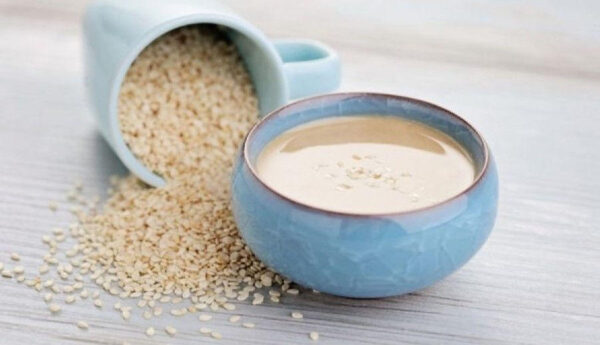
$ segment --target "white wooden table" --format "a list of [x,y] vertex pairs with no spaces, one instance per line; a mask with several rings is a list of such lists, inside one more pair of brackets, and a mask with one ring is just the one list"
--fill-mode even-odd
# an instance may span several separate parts
[[[600,344],[600,19],[600,3],[596,1],[390,1],[377,0],[361,1],[239,1],[228,2],[271,37],[307,37],[323,40],[339,51],[344,63],[343,90],[383,91],[425,99],[449,108],[471,121],[487,138],[495,154],[501,176],[501,198],[497,224],[487,244],[463,269],[436,285],[414,294],[379,300],[352,300],[308,293],[282,299],[282,303],[251,307],[240,305],[236,311],[257,324],[256,330],[243,329],[227,322],[228,313],[219,313],[209,326],[223,332],[222,344],[309,344],[308,331],[320,331],[322,344]],[[86,193],[103,193],[108,185],[108,175],[126,172],[96,131],[83,91],[80,21],[85,2],[75,0],[0,0],[0,261],[10,265],[9,252],[21,253],[21,264],[34,273],[45,250],[39,238],[54,226],[64,226],[72,220],[66,209],[65,193],[78,177],[84,180]],[[191,344],[218,343],[199,334],[200,322],[194,317],[146,321],[137,313],[126,323],[112,309],[113,299],[105,298],[105,309],[97,311],[89,301],[67,306],[60,315],[51,316],[39,294],[13,281],[0,277],[0,344],[120,344],[124,339],[133,344]],[[149,325],[161,328],[168,323],[178,327],[179,334],[171,339],[161,331],[151,339],[142,332]],[[91,323],[88,332],[77,329],[73,323],[81,319]],[[288,316],[291,310],[302,310],[305,320],[294,320]],[[60,210],[53,214],[47,207],[51,200],[59,201]]]

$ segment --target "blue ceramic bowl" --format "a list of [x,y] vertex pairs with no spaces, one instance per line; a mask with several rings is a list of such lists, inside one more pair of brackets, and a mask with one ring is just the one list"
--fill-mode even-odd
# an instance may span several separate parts
[[[473,256],[486,240],[492,228],[496,217],[498,193],[498,179],[495,164],[487,145],[478,132],[466,121],[447,110],[423,101],[392,95],[368,93],[339,93],[309,98],[285,106],[269,114],[250,131],[237,158],[233,179],[232,198],[234,214],[241,234],[254,253],[269,267],[299,284],[335,295],[363,298],[381,297],[402,294],[417,290],[437,282],[459,268]],[[330,117],[367,114],[380,114],[416,120],[445,132],[464,146],[475,162],[477,173],[474,182],[464,191],[450,199],[425,208],[404,212],[364,215],[328,211],[294,201],[270,188],[257,176],[254,165],[259,154],[267,143],[286,130],[312,120]]]

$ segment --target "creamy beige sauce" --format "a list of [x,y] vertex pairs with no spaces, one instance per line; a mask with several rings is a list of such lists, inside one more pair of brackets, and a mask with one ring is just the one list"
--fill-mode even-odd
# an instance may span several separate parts
[[366,214],[387,213],[411,210],[431,205],[450,198],[464,190],[474,181],[475,169],[470,157],[460,145],[445,133],[418,122],[390,116],[361,116],[331,118],[313,121],[286,131],[267,144],[257,159],[256,168],[261,179],[274,190],[291,199],[314,207],[333,211]]

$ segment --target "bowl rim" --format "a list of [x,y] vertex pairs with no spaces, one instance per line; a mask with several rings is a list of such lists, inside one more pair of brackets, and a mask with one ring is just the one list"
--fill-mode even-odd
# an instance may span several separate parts
[[[445,205],[467,194],[480,184],[489,169],[490,163],[490,151],[488,145],[479,131],[465,119],[451,111],[435,104],[422,100],[410,97],[386,93],[370,92],[338,92],[309,97],[297,100],[280,107],[272,111],[264,116],[252,127],[243,140],[241,153],[243,161],[249,170],[252,177],[264,188],[270,192],[276,197],[304,209],[314,212],[323,213],[334,216],[338,216],[364,218],[373,218],[386,217],[415,214]],[[416,104],[442,112],[446,115],[459,121],[469,130],[479,142],[484,154],[484,162],[479,172],[470,185],[460,192],[453,196],[433,204],[413,209],[402,211],[374,213],[366,213],[337,211],[314,206],[294,199],[281,193],[267,184],[258,174],[249,157],[249,143],[257,132],[271,121],[281,117],[290,115],[280,115],[285,110],[306,103],[317,100],[331,98],[340,96],[357,97],[377,97],[390,98]]]

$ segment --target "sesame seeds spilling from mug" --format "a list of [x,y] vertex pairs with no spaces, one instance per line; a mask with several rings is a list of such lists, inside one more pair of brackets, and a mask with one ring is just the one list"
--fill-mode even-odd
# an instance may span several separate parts
[[258,118],[258,104],[251,80],[234,45],[229,42],[223,32],[212,26],[193,26],[176,30],[158,39],[142,52],[129,69],[121,87],[118,109],[120,126],[126,143],[139,160],[156,173],[167,180],[182,179],[191,173],[202,176],[205,183],[213,183],[218,190],[228,184],[230,166],[237,149],[250,127]]
[[[15,274],[29,287],[39,292],[50,313],[60,316],[63,307],[84,303],[97,312],[118,312],[125,323],[141,315],[146,321],[163,315],[181,317],[196,313],[198,326],[209,325],[216,312],[232,312],[238,304],[257,305],[270,302],[278,303],[283,293],[298,294],[298,290],[290,288],[291,282],[268,269],[253,255],[238,233],[230,205],[229,181],[234,155],[244,136],[258,116],[258,104],[251,81],[235,48],[217,28],[208,26],[178,29],[158,39],[144,50],[130,68],[123,83],[119,101],[119,121],[126,142],[138,159],[168,181],[164,188],[150,188],[134,176],[111,178],[108,200],[99,208],[99,197],[84,198],[82,182],[78,181],[66,196],[78,221],[67,227],[53,229],[41,238],[48,251],[40,265],[30,273],[20,266],[9,269],[0,264],[2,276],[12,279]],[[227,319],[241,328],[255,328],[254,322],[242,322],[241,315],[233,315]],[[220,340],[224,335],[211,327],[199,327],[200,333]],[[160,336],[152,324],[146,324],[139,332],[149,337]],[[171,325],[164,327],[166,335],[173,337],[179,332]],[[85,320],[75,322],[82,331],[90,327]],[[14,252],[9,259],[19,262],[20,256]],[[49,207],[54,211],[58,209],[54,202]],[[114,307],[105,309],[104,302]]]

